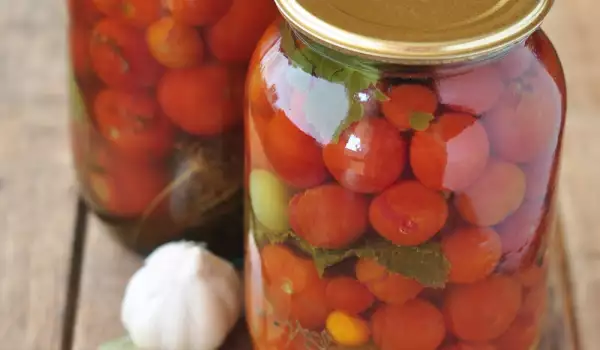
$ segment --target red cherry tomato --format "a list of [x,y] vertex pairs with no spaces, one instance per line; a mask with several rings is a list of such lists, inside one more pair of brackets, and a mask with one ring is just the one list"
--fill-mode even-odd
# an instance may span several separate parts
[[523,265],[525,256],[532,248],[533,244],[536,239],[538,232],[543,231],[542,222],[544,214],[544,206],[542,201],[525,201],[519,208],[519,209],[505,219],[496,227],[501,239],[503,256],[502,271],[507,272],[513,272]]
[[549,75],[540,75],[533,79],[528,79],[521,83],[513,85],[513,90],[503,99],[499,105],[482,118],[483,123],[487,130],[493,152],[505,160],[517,163],[524,163],[532,161],[541,154],[553,152],[556,147],[561,127],[561,99],[559,90]]
[[[206,34],[206,40],[209,47],[214,56],[218,59],[225,62],[247,62],[251,57],[256,45],[267,28],[276,18],[278,13],[275,4],[272,0],[233,0],[233,3],[226,14],[215,24],[207,29]],[[207,2],[220,2],[212,0],[204,0]]]
[[146,31],[146,39],[150,50],[155,59],[165,66],[171,68],[184,68],[191,67],[198,64],[202,61],[204,54],[203,42],[199,33],[195,28],[175,22],[171,17],[165,17],[151,24]]
[[513,322],[506,332],[503,333],[494,343],[497,350],[531,350],[536,343],[536,339],[542,330],[542,324],[538,323],[534,317],[520,316]]
[[173,16],[178,22],[193,26],[203,26],[215,23],[222,17],[224,16],[231,6],[233,0],[167,0],[167,5]]
[[68,0],[68,9],[71,20],[86,26],[90,25],[99,19],[101,15],[94,3],[94,0]]
[[470,227],[463,227],[455,230],[442,238],[442,251],[450,263],[449,281],[455,283],[473,283],[484,279],[492,273],[496,267],[502,255],[502,247],[501,240],[497,232],[490,228]]
[[199,135],[214,135],[226,131],[242,121],[242,107],[244,80],[244,71],[231,68],[219,63],[213,63],[199,67],[168,71],[161,80],[158,87],[158,100],[163,110],[173,123],[179,126],[186,132]]
[[448,206],[442,194],[426,187],[417,181],[402,181],[387,189],[376,197],[371,203],[369,210],[369,218],[373,227],[381,236],[398,245],[414,246],[424,243],[442,229],[448,217]]
[[441,350],[497,350],[493,345],[486,343],[469,343],[462,342],[451,345],[447,345],[440,349]]
[[340,184],[353,191],[363,193],[373,193],[381,191],[393,184],[399,177],[406,165],[406,144],[397,129],[384,118],[365,118],[351,126],[342,133],[338,142],[326,145],[323,150],[323,158],[328,169]]
[[[280,21],[278,20],[271,24],[267,29],[257,45],[256,50],[251,60],[247,77],[247,98],[251,113],[255,116],[259,115],[269,119],[274,114],[276,109],[284,109],[287,113],[292,112],[289,107],[289,101],[294,94],[288,80],[288,76],[291,69],[288,58],[283,55],[279,50],[279,41],[281,37],[280,30]],[[294,107],[294,111],[301,113],[302,111]]]
[[164,12],[162,0],[122,0],[121,11],[122,11],[121,18],[127,23],[140,28],[144,28],[148,26],[152,23],[160,19]]
[[447,291],[444,302],[444,314],[448,328],[459,338],[466,341],[488,341],[496,338],[506,331],[517,316],[522,302],[522,289],[520,283],[513,278],[501,275],[492,275],[488,279],[471,284],[453,286]]
[[422,113],[433,114],[437,108],[438,102],[436,94],[429,88],[422,85],[405,84],[391,87],[388,93],[389,100],[382,103],[382,110],[385,117],[401,131],[403,131],[411,129],[410,121],[412,114],[417,112]]
[[89,51],[89,45],[91,37],[91,31],[87,28],[83,26],[73,26],[70,30],[70,48],[71,62],[75,75],[80,78],[84,78],[88,76],[92,73],[91,63]]
[[428,187],[439,190],[444,189],[454,191],[464,189],[474,182],[483,172],[488,160],[490,147],[486,132],[481,123],[468,114],[458,113],[445,113],[425,131],[416,132],[411,142],[410,149],[410,162],[413,171],[418,180]]
[[173,145],[174,137],[174,129],[161,112],[159,106],[149,94],[139,93],[131,93],[110,89],[106,89],[97,95],[94,105],[94,110],[98,129],[105,138],[119,150],[128,155],[143,157],[163,157]]
[[525,198],[531,200],[544,200],[553,191],[555,184],[557,171],[556,170],[556,156],[555,152],[551,152],[550,154],[544,153],[532,161],[528,163],[521,165],[526,177],[526,189]]
[[93,30],[90,50],[93,68],[101,80],[111,87],[126,89],[145,87],[151,87],[155,85],[163,71],[160,65],[151,55],[145,42],[144,33],[130,27],[115,19],[104,19],[97,24]]
[[353,315],[357,315],[365,311],[372,305],[375,300],[375,298],[368,288],[356,279],[348,277],[338,277],[330,280],[326,289],[326,300],[331,310],[340,310]]
[[102,211],[114,216],[123,217],[132,217],[141,215],[149,209],[162,210],[166,209],[164,202],[158,201],[158,197],[167,185],[168,181],[163,167],[147,163],[132,162],[117,157],[105,148],[101,149],[96,148],[96,158],[87,179],[88,189],[95,204],[99,206]]
[[490,159],[485,169],[480,177],[470,186],[466,190],[456,193],[454,197],[454,204],[463,219],[478,226],[489,226],[497,224],[518,209],[523,201],[526,187],[525,176],[522,170],[517,166],[511,163],[494,159]]
[[160,18],[164,11],[162,0],[93,0],[97,8],[104,14],[108,16],[122,21],[130,25],[140,28],[144,28]]
[[441,103],[447,105],[456,110],[466,112],[472,114],[480,114],[492,108],[499,99],[504,89],[504,85],[502,76],[495,65],[485,65],[455,76],[445,77],[436,82],[437,88]]
[[517,79],[526,73],[532,66],[536,59],[534,54],[529,46],[525,44],[513,47],[508,54],[501,59],[498,63],[498,66],[503,75],[507,78],[512,79]]
[[418,294],[422,292],[424,287],[417,281],[397,273],[391,272],[374,260],[370,259],[359,259],[355,266],[355,273],[358,281],[368,288],[369,291],[381,301],[390,305],[401,305],[417,297]]
[[[120,7],[122,0],[92,0],[97,9],[103,14],[109,16],[114,16],[118,15],[120,11]],[[75,1],[79,1],[77,0],[72,0]]]
[[446,329],[442,313],[434,306],[428,302],[420,299],[416,299],[407,302],[402,305],[386,305],[377,310],[372,319],[371,325],[376,345],[383,350],[435,350],[442,342],[446,333]]
[[336,184],[328,184],[309,189],[294,196],[289,204],[290,223],[295,232],[313,246],[322,248],[341,249],[360,238],[366,231],[368,224],[367,216],[368,206],[367,198],[359,194],[354,193]]
[[317,142],[310,136],[306,134],[296,125],[292,122],[284,112],[280,110],[269,122],[265,132],[264,147],[265,153],[272,166],[283,180],[292,186],[299,188],[303,188],[315,186],[323,182],[327,176],[327,172],[321,154],[321,149]]

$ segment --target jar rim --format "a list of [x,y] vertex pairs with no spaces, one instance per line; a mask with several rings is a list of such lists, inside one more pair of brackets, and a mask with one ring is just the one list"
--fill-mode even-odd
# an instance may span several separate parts
[[553,4],[553,0],[349,0],[275,0],[281,14],[294,29],[316,42],[347,54],[353,55],[380,62],[413,65],[428,65],[447,64],[470,60],[499,52],[531,35],[540,26]]

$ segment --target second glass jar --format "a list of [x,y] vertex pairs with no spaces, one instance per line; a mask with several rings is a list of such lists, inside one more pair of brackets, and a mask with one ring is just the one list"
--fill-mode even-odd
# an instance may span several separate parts
[[183,238],[207,241],[212,249],[223,255],[242,257],[243,154],[242,105],[246,69],[255,46],[264,31],[278,14],[272,0],[94,0],[69,0],[72,82],[71,87],[73,106],[70,123],[75,164],[82,194],[89,206],[118,237],[131,247],[145,254],[166,241]]
[[536,346],[541,331],[545,307],[547,262],[546,245],[554,224],[555,188],[564,116],[565,86],[561,65],[549,40],[541,30],[500,54],[467,63],[423,69],[389,65],[378,71],[357,58],[327,49],[299,35],[283,22],[272,26],[263,37],[250,68],[247,94],[246,149],[248,198],[247,277],[247,317],[256,349],[352,349],[358,346],[379,350],[420,349],[470,349],[529,350]]

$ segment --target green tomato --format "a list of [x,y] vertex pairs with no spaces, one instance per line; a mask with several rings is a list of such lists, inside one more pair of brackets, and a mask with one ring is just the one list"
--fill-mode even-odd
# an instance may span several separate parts
[[276,231],[283,231],[289,229],[288,205],[291,195],[285,184],[273,174],[265,170],[257,169],[250,172],[249,191],[252,208],[257,220],[268,229]]

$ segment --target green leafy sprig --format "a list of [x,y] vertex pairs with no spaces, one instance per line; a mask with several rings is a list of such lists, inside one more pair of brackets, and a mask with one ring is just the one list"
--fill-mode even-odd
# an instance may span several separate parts
[[124,336],[124,337],[113,340],[103,344],[99,346],[98,350],[139,350],[128,336]]
[[370,343],[364,345],[352,347],[336,344],[327,330],[316,331],[304,328],[297,320],[280,320],[273,312],[273,306],[267,301],[267,307],[265,311],[265,315],[271,315],[266,319],[271,319],[275,328],[281,328],[287,330],[288,345],[295,341],[300,340],[304,349],[309,350],[377,350],[377,348],[374,344]]
[[319,273],[323,275],[326,269],[351,257],[373,259],[390,271],[415,280],[428,287],[441,288],[447,282],[450,264],[442,253],[440,244],[433,242],[414,247],[402,246],[397,246],[383,239],[373,239],[363,241],[351,248],[342,250],[332,250],[312,247],[296,235],[294,239],[301,249],[310,254]]
[[[339,83],[345,87],[348,104],[348,113],[345,119],[339,124],[332,137],[332,142],[337,142],[341,133],[354,122],[361,120],[364,116],[364,106],[358,98],[358,93],[365,92],[369,93],[371,98],[381,101],[385,101],[389,99],[377,86],[381,76],[380,70],[371,63],[356,57],[349,56],[313,42],[308,46],[298,47],[291,29],[286,23],[281,26],[281,47],[293,66],[300,69],[306,73],[333,83]],[[306,102],[310,104],[310,98]]]
[[411,128],[416,131],[424,131],[428,129],[431,123],[435,119],[434,115],[430,113],[420,112],[413,112],[410,117],[409,122]]
[[87,122],[89,119],[85,101],[77,81],[74,75],[69,78],[69,89],[71,106],[70,107],[70,113],[72,117],[76,120],[80,122]]
[[318,248],[311,245],[292,231],[278,232],[269,231],[258,222],[254,222],[253,229],[255,239],[259,245],[288,243],[294,246],[311,257],[320,275],[323,276],[327,269],[349,258],[360,258],[373,259],[390,271],[415,280],[428,287],[439,288],[444,287],[448,279],[450,264],[442,252],[440,243],[431,242],[416,246],[401,246],[395,245],[384,239],[380,238],[365,239],[346,249],[339,250]]

